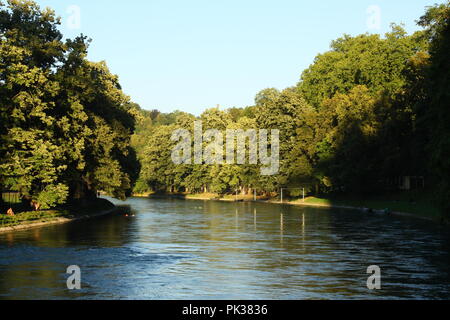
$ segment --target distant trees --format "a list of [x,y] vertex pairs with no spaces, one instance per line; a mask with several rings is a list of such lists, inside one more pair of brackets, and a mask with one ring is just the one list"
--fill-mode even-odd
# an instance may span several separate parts
[[298,87],[314,110],[307,113],[313,123],[306,122],[298,128],[300,132],[300,141],[296,144],[297,151],[314,159],[312,167],[316,178],[320,179],[322,186],[328,190],[338,190],[355,193],[380,192],[386,188],[386,181],[397,176],[430,176],[429,159],[426,155],[427,136],[424,131],[433,124],[424,122],[427,111],[424,104],[429,94],[425,88],[428,86],[428,70],[430,55],[430,42],[426,38],[427,30],[408,35],[400,26],[393,25],[392,30],[382,38],[376,35],[345,36],[333,42],[330,51],[317,57],[314,64],[304,72]]
[[347,93],[356,86],[365,85],[373,95],[383,94],[389,96],[395,95],[406,83],[404,72],[406,63],[410,57],[414,56],[417,52],[427,50],[427,42],[423,41],[422,32],[417,32],[412,35],[407,35],[403,28],[397,25],[392,25],[392,30],[383,38],[377,34],[364,34],[353,37],[346,35],[332,42],[330,51],[318,55],[312,65],[303,72],[299,86],[300,91],[304,94],[305,99],[315,108],[319,108],[323,100],[331,98],[337,93]]
[[[139,153],[143,166],[139,187],[163,191],[216,192],[222,194],[238,190],[246,194],[255,188],[263,192],[277,191],[282,187],[309,185],[316,191],[361,193],[386,191],[390,179],[403,176],[426,176],[433,181],[439,181],[442,203],[450,203],[449,166],[450,126],[449,111],[449,3],[428,8],[419,23],[425,29],[409,36],[400,25],[392,25],[392,30],[384,36],[364,34],[353,37],[346,35],[332,42],[330,51],[317,56],[313,64],[303,73],[297,86],[280,91],[276,89],[266,89],[257,94],[254,106],[227,110],[209,109],[199,117],[207,128],[222,130],[229,128],[279,129],[281,142],[279,175],[266,177],[260,175],[256,166],[217,165],[209,166],[196,165],[172,166],[168,149],[172,147],[169,141],[171,130],[181,127],[191,130],[195,117],[178,113],[158,115],[159,123],[153,123],[145,132],[137,132],[132,141],[147,141]],[[156,118],[147,115],[147,124]]]
[[139,168],[129,143],[131,134],[134,130],[134,116],[128,97],[122,93],[117,77],[110,73],[104,62],[94,63],[86,59],[89,40],[83,36],[70,40],[62,41],[62,35],[57,28],[60,22],[51,9],[42,10],[32,1],[9,0],[6,5],[0,5],[0,187],[21,192],[24,198],[38,203],[41,208],[49,208],[72,199],[84,199],[96,196],[97,190],[104,190],[117,197],[124,198],[131,188]]
[[[98,189],[122,199],[134,192],[204,192],[249,194],[254,190],[263,193],[275,192],[282,188],[308,185],[317,192],[332,192],[371,193],[386,190],[386,180],[401,176],[426,176],[436,183],[440,202],[445,210],[450,210],[450,132],[449,3],[430,7],[418,23],[425,29],[409,36],[401,26],[395,25],[385,36],[364,34],[353,37],[346,35],[332,42],[330,50],[317,56],[313,64],[303,72],[297,85],[284,90],[266,89],[258,93],[253,106],[223,110],[216,108],[208,109],[198,117],[179,111],[168,114],[143,110],[122,92],[117,76],[111,74],[104,62],[96,63],[86,60],[90,40],[83,36],[63,41],[62,34],[58,30],[59,20],[51,10],[42,10],[32,1],[10,0],[0,6],[0,188],[20,192],[26,200],[47,208],[73,200],[94,197]],[[202,121],[204,129],[216,129],[225,134],[227,129],[280,129],[280,172],[273,176],[262,176],[259,165],[205,164],[175,165],[170,156],[176,143],[171,139],[174,130],[182,128],[194,133],[194,120]]]

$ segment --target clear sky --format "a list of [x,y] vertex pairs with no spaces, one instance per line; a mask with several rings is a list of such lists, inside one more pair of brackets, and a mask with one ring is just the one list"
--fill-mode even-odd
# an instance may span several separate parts
[[[93,39],[90,49],[89,58],[94,61],[106,60],[112,72],[119,75],[123,90],[145,109],[156,108],[166,113],[177,109],[197,114],[210,107],[244,107],[253,104],[255,95],[261,90],[270,87],[281,89],[297,84],[302,71],[310,65],[317,54],[327,50],[331,41],[346,33],[353,35],[367,32],[383,34],[388,31],[391,22],[404,23],[409,33],[418,30],[415,22],[424,12],[425,7],[443,0],[322,0],[318,1],[310,0],[185,0],[181,1],[165,0],[131,0],[127,1],[105,0],[37,0],[42,7],[51,6],[62,19],[61,29],[66,37],[73,37],[82,33]],[[380,19],[376,15],[379,7]],[[79,19],[75,9],[79,9]]]

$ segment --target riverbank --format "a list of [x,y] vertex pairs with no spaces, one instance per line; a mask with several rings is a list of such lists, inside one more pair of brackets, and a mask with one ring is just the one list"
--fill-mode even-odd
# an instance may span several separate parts
[[[281,202],[279,198],[257,197],[256,202],[287,205],[321,208],[355,210],[363,212],[372,212],[375,214],[390,214],[396,216],[411,217],[431,221],[438,222],[442,221],[439,210],[426,200],[417,200],[413,201],[399,197],[388,199],[377,198],[369,199],[353,199],[348,197],[334,198],[326,198],[308,197],[304,199],[288,199]],[[230,195],[220,197],[218,194],[208,193],[202,194],[182,194],[160,195],[153,194],[133,195],[137,197],[168,197],[189,200],[216,201],[233,202],[255,202],[254,196]]]
[[411,198],[399,196],[392,196],[390,200],[388,197],[375,197],[368,199],[358,199],[345,197],[329,198],[322,198],[310,197],[306,198],[304,203],[302,199],[293,200],[292,204],[302,205],[331,207],[338,208],[352,208],[358,210],[366,211],[369,209],[376,213],[385,213],[386,211],[394,215],[413,217],[431,221],[436,221],[440,222],[442,217],[439,208],[427,197],[415,197]]
[[368,202],[362,202],[360,206],[356,205],[351,205],[348,203],[343,202],[342,204],[332,202],[326,199],[322,199],[311,197],[307,197],[304,201],[302,200],[289,201],[281,203],[280,201],[268,201],[271,203],[276,203],[285,205],[289,205],[320,208],[337,209],[354,210],[366,213],[371,213],[381,215],[388,215],[408,217],[420,219],[430,221],[438,222],[441,220],[437,215],[436,217],[430,216],[427,213],[423,214],[413,213],[407,212],[397,211],[393,208],[392,203],[387,202],[383,202],[377,203],[366,201]]
[[44,227],[48,226],[68,223],[76,221],[91,219],[111,214],[117,210],[116,206],[106,199],[96,199],[98,200],[87,205],[76,207],[68,207],[55,210],[28,212],[19,213],[12,217],[4,215],[0,215],[0,234],[5,233],[25,230]]

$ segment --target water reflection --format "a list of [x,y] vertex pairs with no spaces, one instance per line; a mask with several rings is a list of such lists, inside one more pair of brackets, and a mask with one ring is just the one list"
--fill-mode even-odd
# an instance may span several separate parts
[[305,248],[305,230],[306,224],[305,215],[306,214],[302,213],[302,218],[301,233],[302,237],[301,238],[301,242],[302,250],[306,249]]
[[283,247],[284,233],[284,216],[281,212],[280,223],[280,232],[281,230],[280,234],[281,244]]
[[[129,199],[121,208],[123,213],[132,213],[127,217],[122,214],[99,219],[11,234],[0,235],[0,298],[55,298],[188,299],[302,299],[409,298],[450,298],[449,243],[448,232],[433,225],[413,220],[374,216],[339,210],[330,211],[279,205],[171,200]],[[82,267],[83,290],[76,293],[65,290],[66,268],[73,263]],[[376,292],[368,291],[366,269],[371,264],[379,265],[383,272],[383,290]]]

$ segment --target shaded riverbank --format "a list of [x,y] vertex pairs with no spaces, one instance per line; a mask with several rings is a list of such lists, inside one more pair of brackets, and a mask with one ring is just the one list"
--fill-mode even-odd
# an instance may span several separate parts
[[19,213],[13,217],[9,217],[5,215],[0,216],[0,234],[3,233],[26,230],[48,226],[68,223],[76,221],[91,219],[114,213],[117,209],[116,205],[105,199],[97,199],[96,201],[77,208],[73,206],[54,210]]

